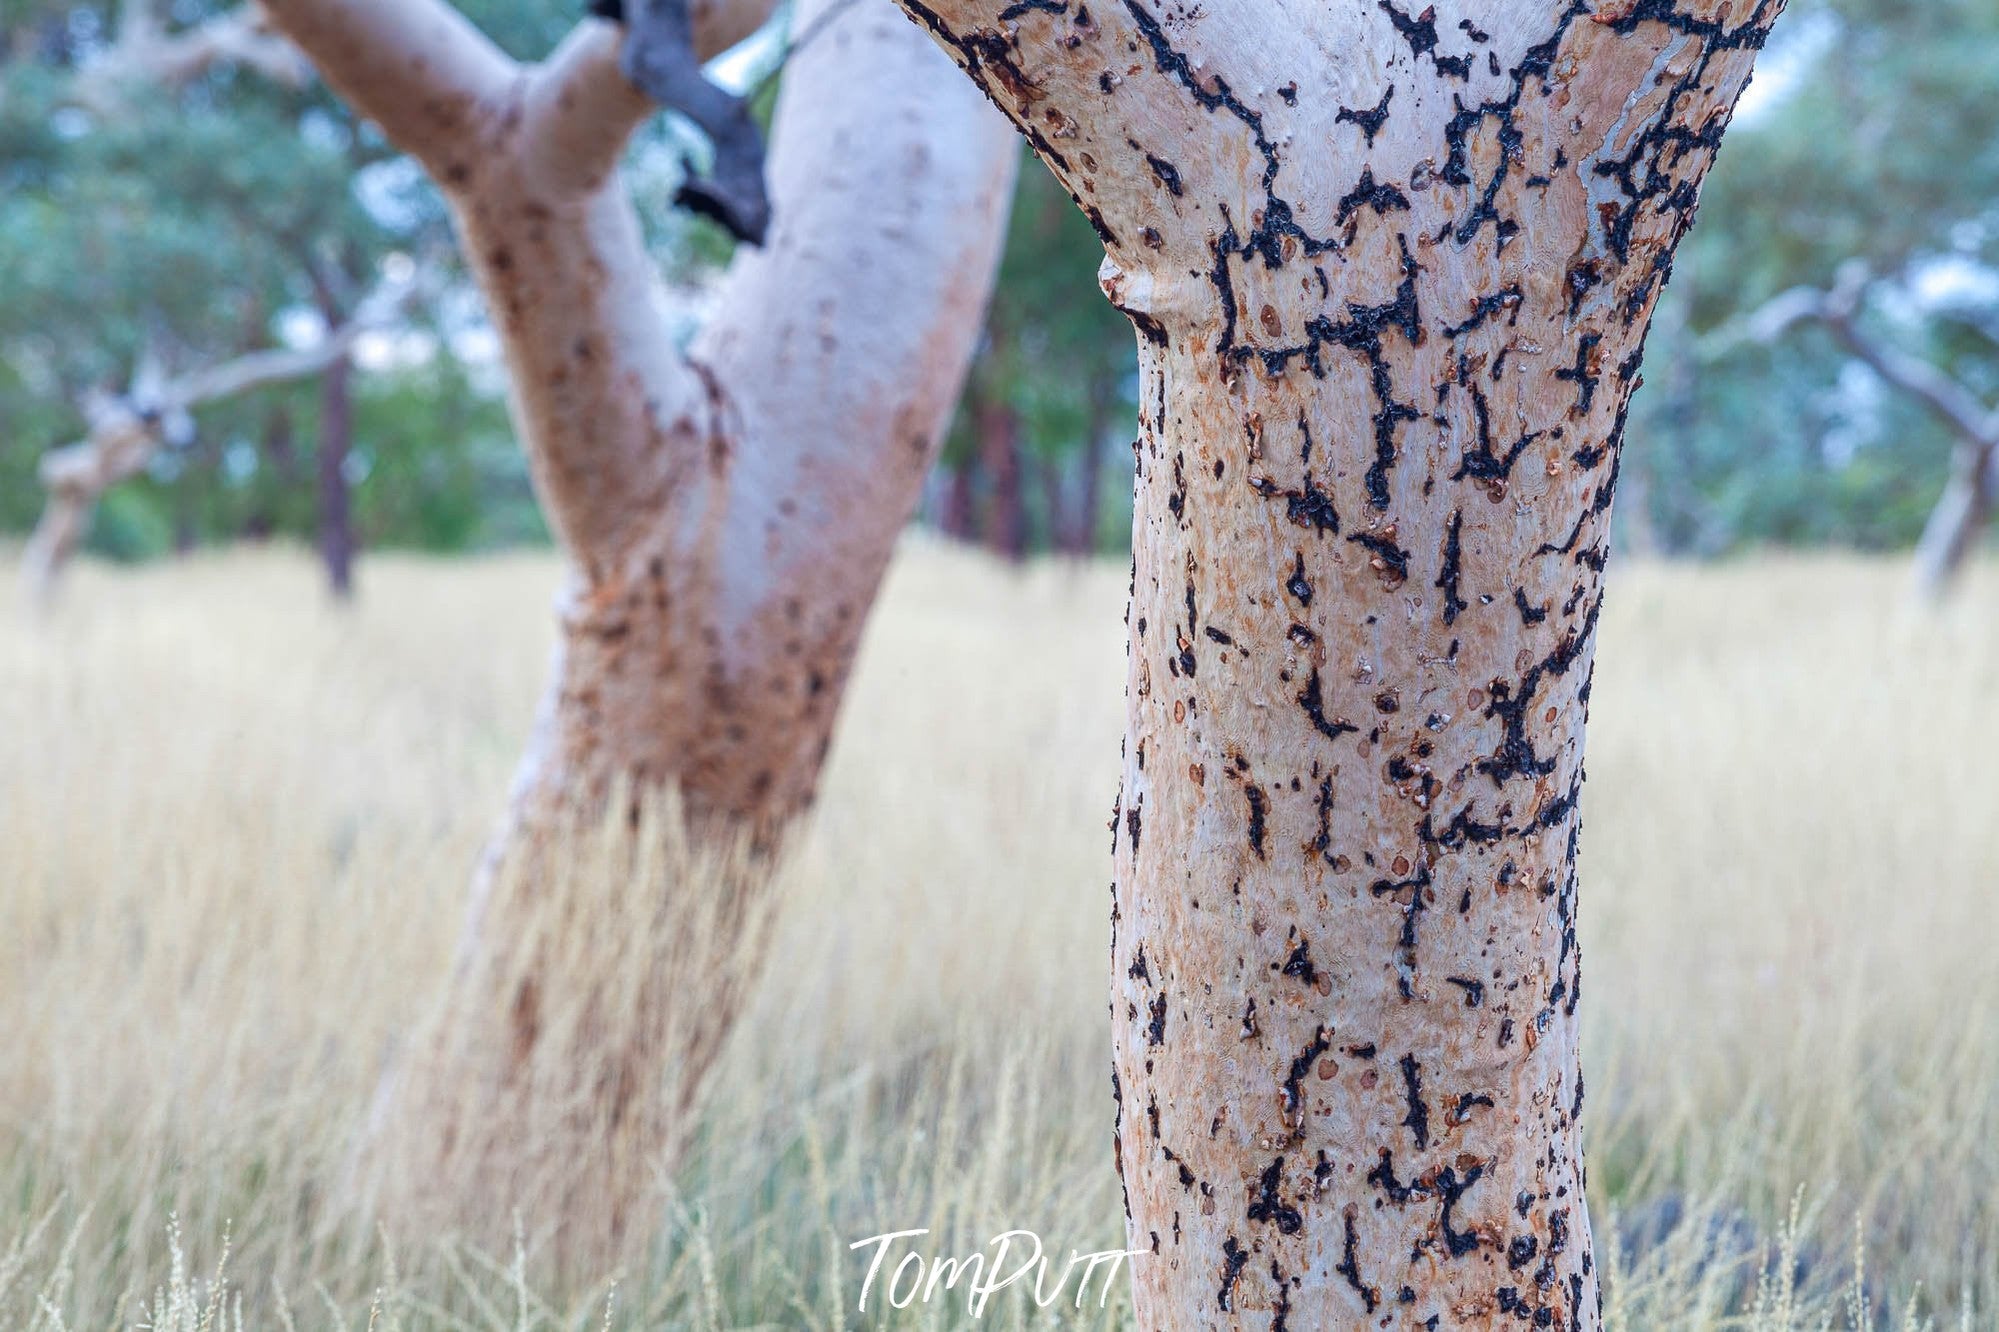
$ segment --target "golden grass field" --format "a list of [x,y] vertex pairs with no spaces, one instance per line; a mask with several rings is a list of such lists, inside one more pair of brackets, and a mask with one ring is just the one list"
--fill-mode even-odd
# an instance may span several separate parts
[[[370,561],[355,609],[331,610],[303,554],[242,552],[134,571],[83,568],[53,623],[36,625],[0,590],[0,1328],[474,1328],[958,1326],[962,1303],[856,1315],[861,1262],[846,1246],[881,1231],[931,1226],[936,1249],[965,1253],[1006,1227],[1029,1227],[1063,1250],[1117,1248],[1122,1221],[1110,1158],[1105,986],[1110,813],[1122,716],[1122,568],[1044,565],[1006,572],[974,556],[912,541],[895,568],[852,690],[817,821],[787,875],[770,963],[722,1070],[693,1161],[661,1196],[658,1240],[599,1281],[549,1279],[535,1255],[377,1229],[330,1205],[386,1050],[434,995],[447,967],[469,870],[498,812],[544,667],[556,570],[551,557]],[[1584,842],[1585,1011],[1594,1205],[1615,1329],[1999,1327],[1999,569],[1986,567],[1942,617],[1909,611],[1898,562],[1815,556],[1702,568],[1614,567],[1595,692]],[[1028,1300],[1003,1291],[982,1326],[1056,1326]],[[1060,1324],[1125,1327],[1117,1301]]]

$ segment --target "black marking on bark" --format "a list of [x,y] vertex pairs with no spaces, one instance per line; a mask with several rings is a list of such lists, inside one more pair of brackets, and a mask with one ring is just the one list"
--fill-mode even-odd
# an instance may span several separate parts
[[1356,186],[1338,201],[1335,217],[1335,225],[1344,226],[1356,211],[1369,207],[1379,216],[1394,211],[1409,211],[1410,204],[1406,194],[1391,184],[1377,183],[1370,167],[1365,167]]
[[1249,1221],[1274,1224],[1282,1235],[1296,1234],[1302,1227],[1303,1219],[1301,1213],[1282,1199],[1279,1187],[1285,1157],[1278,1156],[1265,1168],[1252,1194],[1245,1216]]
[[1282,967],[1281,974],[1299,979],[1303,983],[1308,986],[1315,986],[1320,978],[1311,959],[1308,942],[1301,937]]
[[1444,594],[1443,620],[1447,627],[1454,624],[1458,615],[1470,607],[1462,599],[1460,593],[1462,550],[1462,510],[1454,510],[1446,537],[1441,572],[1435,584]]
[[1404,917],[1398,943],[1398,952],[1403,974],[1397,980],[1404,1001],[1414,999],[1409,978],[1416,972],[1417,964],[1418,919],[1427,906],[1424,895],[1432,882],[1429,866],[1420,862],[1414,877],[1399,881],[1380,879],[1371,884],[1370,894],[1377,899],[1393,897],[1402,908]]
[[1330,1050],[1330,1038],[1325,1026],[1316,1027],[1314,1038],[1293,1060],[1283,1086],[1284,1117],[1287,1123],[1294,1127],[1300,1122],[1302,1106],[1302,1084],[1318,1059]]
[[1460,1095],[1455,1105],[1447,1116],[1453,1124],[1462,1124],[1469,1116],[1472,1109],[1479,1107],[1494,1108],[1496,1104],[1492,1097],[1481,1093],[1465,1093]]
[[1489,405],[1483,391],[1475,384],[1468,389],[1473,402],[1476,442],[1472,449],[1461,456],[1459,467],[1451,480],[1471,479],[1491,485],[1502,485],[1509,480],[1513,468],[1523,454],[1542,434],[1538,431],[1525,433],[1508,446],[1503,456],[1494,451]]
[[1267,478],[1258,478],[1250,483],[1252,489],[1265,499],[1282,499],[1286,501],[1286,516],[1294,525],[1339,534],[1340,519],[1331,494],[1319,489],[1314,478],[1308,473],[1300,490],[1280,489]]
[[1439,1221],[1439,1227],[1449,1254],[1453,1259],[1478,1249],[1480,1241],[1477,1232],[1457,1232],[1452,1229],[1452,1212],[1464,1196],[1483,1176],[1486,1166],[1484,1162],[1469,1167],[1461,1181],[1454,1167],[1445,1167],[1435,1175],[1435,1186],[1442,1199]]
[[1408,1112],[1401,1124],[1411,1129],[1418,1150],[1426,1150],[1429,1144],[1429,1114],[1422,1096],[1420,1065],[1412,1054],[1404,1054],[1399,1066],[1404,1081]]
[[1485,991],[1485,987],[1482,981],[1457,977],[1447,977],[1446,983],[1459,987],[1465,994],[1466,1007],[1474,1009],[1481,1007]]
[[1249,809],[1247,829],[1249,844],[1259,860],[1267,860],[1265,849],[1267,796],[1260,786],[1250,782],[1244,789]]
[[1514,602],[1523,626],[1531,626],[1544,622],[1548,616],[1547,608],[1538,608],[1530,605],[1522,589],[1514,588]]
[[1571,412],[1576,415],[1586,414],[1591,408],[1600,375],[1591,369],[1590,362],[1592,354],[1601,341],[1601,333],[1589,332],[1579,339],[1574,366],[1566,368],[1557,368],[1554,372],[1554,379],[1576,383],[1578,387],[1578,400]]
[[1306,687],[1297,697],[1298,702],[1319,732],[1330,740],[1338,740],[1341,735],[1358,733],[1358,727],[1339,718],[1328,719],[1324,709],[1321,676],[1316,666],[1310,673]]
[[1387,119],[1389,106],[1396,88],[1392,85],[1385,90],[1379,103],[1373,109],[1361,110],[1344,107],[1339,108],[1334,123],[1356,123],[1363,131],[1368,147],[1372,148],[1377,133]]
[[1217,1299],[1217,1307],[1224,1312],[1234,1312],[1233,1295],[1243,1267],[1249,1258],[1249,1251],[1243,1249],[1235,1236],[1231,1234],[1226,1237],[1223,1247],[1224,1262]]
[[1306,578],[1302,551],[1296,555],[1294,571],[1285,583],[1286,591],[1302,605],[1309,607],[1313,596],[1312,586]]
[[1251,109],[1237,97],[1228,81],[1222,75],[1199,75],[1185,56],[1173,47],[1160,23],[1135,0],[1124,0],[1125,6],[1152,52],[1156,68],[1181,84],[1205,110],[1225,112],[1239,120],[1251,131],[1255,144],[1265,160],[1263,187],[1268,191],[1280,167],[1276,146],[1266,135],[1260,113]]
[[1435,23],[1435,10],[1433,5],[1414,17],[1397,8],[1388,0],[1378,0],[1378,7],[1388,14],[1396,30],[1407,41],[1415,56],[1429,55],[1440,73],[1462,80],[1468,77],[1471,65],[1470,57],[1451,57],[1438,54],[1437,50],[1439,39]]
[[1334,1269],[1335,1273],[1344,1277],[1352,1288],[1360,1295],[1366,1311],[1370,1316],[1376,1310],[1378,1302],[1378,1290],[1362,1282],[1357,1263],[1357,1236],[1353,1211],[1349,1209],[1344,1218],[1344,1233],[1341,1262]]
[[1409,569],[1410,553],[1385,536],[1376,533],[1362,532],[1347,537],[1348,542],[1360,545],[1374,554],[1383,567],[1383,572],[1389,573],[1398,580],[1406,579]]
[[1412,1180],[1406,1185],[1399,1182],[1396,1178],[1391,1148],[1380,1148],[1378,1165],[1366,1177],[1366,1181],[1379,1187],[1391,1202],[1399,1206],[1407,1204],[1413,1200],[1429,1196],[1429,1187],[1420,1180]]

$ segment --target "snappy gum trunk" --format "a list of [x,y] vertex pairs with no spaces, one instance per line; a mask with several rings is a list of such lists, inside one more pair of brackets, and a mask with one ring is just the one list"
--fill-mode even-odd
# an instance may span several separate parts
[[1025,130],[1106,240],[1105,290],[1140,330],[1141,388],[1125,771],[1115,825],[1113,1013],[1118,1162],[1126,1188],[1139,1325],[1154,1328],[1597,1327],[1598,1299],[1580,1149],[1576,852],[1584,725],[1621,428],[1648,320],[1721,132],[1779,3],[1466,3],[1413,12],[1388,1],[1302,12],[1257,3],[1167,14],[1134,0],[1021,6],[903,1]]

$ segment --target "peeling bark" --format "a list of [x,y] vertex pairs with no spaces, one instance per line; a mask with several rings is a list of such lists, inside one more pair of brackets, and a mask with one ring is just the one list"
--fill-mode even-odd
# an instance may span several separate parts
[[1104,239],[1103,288],[1139,332],[1141,395],[1125,773],[1117,812],[1113,958],[1114,1091],[1139,1325],[1149,1328],[1598,1327],[1598,1298],[1580,1150],[1575,856],[1584,726],[1620,438],[1647,324],[1728,117],[1781,0],[1646,0],[1157,8],[1147,0],[899,0],[1020,126]]
[[[442,188],[506,351],[514,419],[544,511],[573,569],[560,603],[558,656],[505,821],[474,884],[453,998],[438,1045],[411,1061],[412,1088],[384,1087],[383,1125],[400,1103],[454,1168],[503,1196],[521,1143],[510,1139],[559,1015],[611,1014],[636,1025],[617,1047],[583,1052],[603,1070],[565,1140],[564,1187],[621,1223],[651,1176],[596,1128],[642,1121],[640,1164],[671,1163],[742,988],[733,951],[774,848],[811,801],[863,625],[897,535],[914,507],[965,372],[995,269],[1016,154],[1005,126],[889,6],[809,0],[796,19],[818,33],[788,64],[768,160],[772,226],[766,248],[739,250],[706,328],[682,351],[617,165],[631,131],[657,109],[624,76],[626,33],[615,23],[588,19],[541,65],[518,69],[440,0],[270,0],[276,18],[342,94],[424,164]],[[660,793],[672,792],[699,846],[753,845],[751,869],[646,886],[674,912],[720,923],[712,950],[679,961],[663,994],[659,960],[634,992],[538,942],[532,921],[583,917],[562,862],[575,837],[627,800],[635,828]],[[695,51],[710,57],[768,2],[692,6]]]

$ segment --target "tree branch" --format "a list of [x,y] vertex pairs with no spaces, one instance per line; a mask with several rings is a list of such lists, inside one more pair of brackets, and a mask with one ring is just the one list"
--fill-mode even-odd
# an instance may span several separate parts
[[1855,261],[1843,265],[1831,290],[1798,287],[1778,295],[1743,321],[1740,335],[1768,344],[1797,323],[1808,319],[1823,324],[1845,349],[1892,386],[1922,402],[1962,440],[1982,448],[1999,443],[1999,411],[1987,411],[1967,388],[1938,368],[1881,341],[1863,327],[1859,319],[1870,280],[1866,267]]
[[192,409],[264,386],[317,375],[348,354],[362,335],[391,321],[415,292],[412,282],[388,280],[366,297],[353,317],[310,348],[260,351],[197,371],[152,390],[135,389],[124,397],[98,396],[84,406],[89,431],[83,440],[44,455],[37,472],[49,498],[25,552],[23,575],[32,603],[46,604],[62,569],[86,534],[89,514],[105,490],[141,472],[168,441],[170,423]]
[[326,80],[356,109],[376,122],[398,147],[418,158],[441,183],[450,183],[454,161],[478,154],[519,74],[519,67],[446,0],[265,0],[272,17],[307,54]]
[[109,51],[80,70],[70,94],[78,104],[100,115],[116,115],[124,110],[126,90],[138,83],[179,90],[225,62],[245,66],[286,87],[302,87],[312,78],[312,67],[298,47],[275,32],[261,3],[253,0],[169,36],[152,5],[144,0],[130,0],[121,15],[117,39]]

